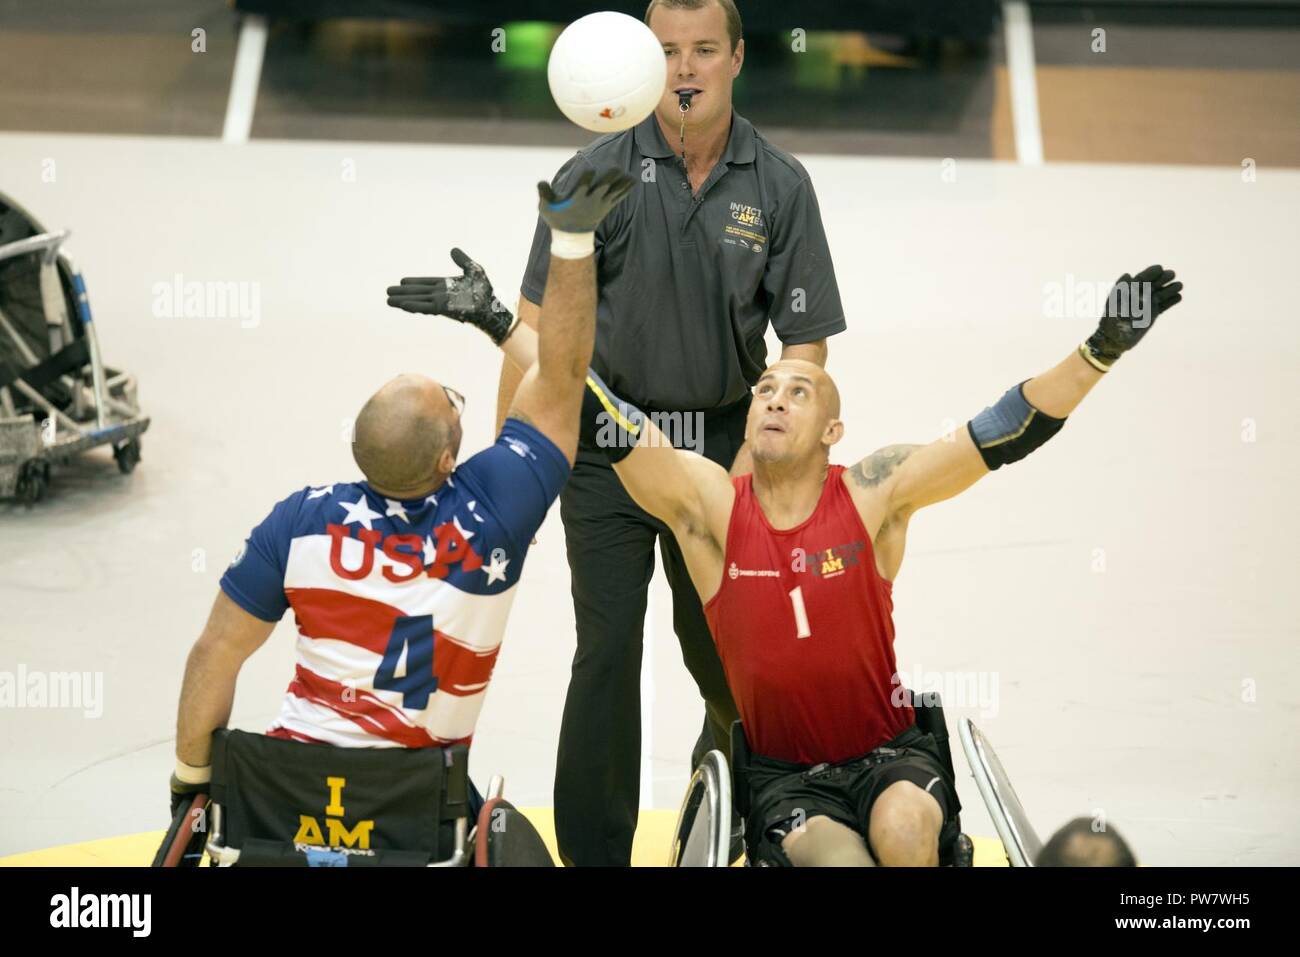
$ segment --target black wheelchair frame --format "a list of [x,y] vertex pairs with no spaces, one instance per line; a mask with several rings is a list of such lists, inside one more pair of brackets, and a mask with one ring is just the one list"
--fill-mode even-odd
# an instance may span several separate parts
[[467,747],[369,749],[302,743],[224,729],[213,734],[211,795],[198,795],[178,812],[155,857],[154,866],[196,866],[204,848],[215,866],[410,866],[425,867],[494,866],[554,866],[548,849],[527,818],[503,798],[504,779],[494,776],[476,822],[471,822]]
[[[731,727],[731,768],[732,792],[735,796],[736,810],[745,826],[746,863],[753,866],[756,862],[750,859],[748,850],[754,843],[749,832],[750,795],[749,786],[750,749],[744,726],[737,720]],[[923,732],[934,737],[940,760],[948,774],[950,780],[958,781],[953,766],[953,753],[948,741],[948,723],[944,717],[944,703],[937,692],[925,692],[921,694],[909,690],[911,705],[917,716],[917,727]],[[956,843],[948,859],[940,858],[940,864],[968,868],[974,860],[974,846],[966,833],[958,833]]]

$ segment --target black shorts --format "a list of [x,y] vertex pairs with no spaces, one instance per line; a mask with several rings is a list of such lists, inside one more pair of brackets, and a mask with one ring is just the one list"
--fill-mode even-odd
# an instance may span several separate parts
[[868,826],[874,803],[887,786],[901,780],[910,781],[935,796],[944,814],[939,841],[939,863],[951,863],[953,849],[960,831],[959,814],[961,807],[951,775],[941,759],[934,737],[913,726],[866,756],[841,763],[810,766],[789,763],[751,754],[747,772],[750,795],[750,812],[746,825],[746,839],[757,859],[771,863],[787,863],[779,844],[795,827],[813,817],[826,816],[860,833],[873,857]]

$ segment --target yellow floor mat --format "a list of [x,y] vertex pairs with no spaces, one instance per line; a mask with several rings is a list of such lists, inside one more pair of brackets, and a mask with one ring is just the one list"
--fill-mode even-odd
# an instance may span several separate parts
[[[161,830],[100,839],[18,854],[0,858],[0,866],[54,866],[58,867],[145,866],[150,864],[165,832]],[[669,810],[642,810],[634,839],[632,866],[664,866],[667,860],[677,813]],[[558,862],[552,808],[524,808],[524,812],[542,836],[554,859]],[[974,837],[976,866],[1007,866],[1001,843],[996,838]]]

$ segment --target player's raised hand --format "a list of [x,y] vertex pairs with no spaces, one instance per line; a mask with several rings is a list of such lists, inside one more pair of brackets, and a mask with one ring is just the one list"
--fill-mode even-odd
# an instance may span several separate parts
[[461,277],[423,277],[403,278],[399,285],[387,288],[387,305],[409,312],[444,316],[479,327],[499,346],[509,335],[516,321],[508,309],[494,296],[491,284],[483,268],[457,247],[450,251],[451,259],[463,270]]
[[1080,348],[1081,354],[1095,367],[1104,372],[1127,351],[1131,349],[1143,338],[1158,316],[1180,301],[1183,283],[1174,281],[1175,273],[1158,265],[1151,265],[1134,277],[1124,273],[1108,295],[1105,308],[1097,329]]
[[598,176],[590,169],[582,174],[569,192],[561,196],[556,194],[547,182],[538,182],[539,212],[542,218],[554,231],[572,233],[592,233],[606,215],[629,193],[636,182],[635,178],[617,169],[611,169]]

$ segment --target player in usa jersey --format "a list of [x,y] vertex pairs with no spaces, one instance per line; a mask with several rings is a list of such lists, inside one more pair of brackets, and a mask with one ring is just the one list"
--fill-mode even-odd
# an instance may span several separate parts
[[[496,443],[458,465],[463,399],[454,389],[419,375],[401,375],[369,398],[357,418],[351,449],[364,479],[303,488],[277,503],[251,534],[223,577],[205,629],[190,652],[180,698],[171,809],[207,786],[212,732],[228,722],[239,669],[291,608],[298,631],[295,670],[269,735],[342,747],[419,748],[471,742],[530,541],[567,479],[575,454],[585,371],[593,350],[595,311],[593,230],[633,186],[632,178],[616,172],[584,177],[562,198],[540,183],[540,215],[553,228],[552,255],[539,331],[533,335],[528,370]],[[454,280],[408,279],[390,290],[390,303],[415,313],[453,312],[502,343],[509,340],[514,318],[495,300],[483,269],[458,250],[451,251],[465,275]],[[472,300],[482,309],[460,308]]]
[[[749,778],[751,815],[746,827],[750,857],[778,865],[933,865],[951,858],[958,835],[956,786],[939,759],[933,736],[919,732],[909,696],[897,681],[891,587],[901,568],[909,521],[918,510],[958,495],[993,470],[1022,459],[1058,433],[1068,416],[1122,355],[1140,341],[1160,314],[1180,301],[1182,284],[1158,264],[1116,283],[1094,335],[1050,369],[1013,387],[961,429],[926,445],[888,445],[848,467],[830,463],[831,449],[843,436],[838,389],[828,374],[813,362],[785,360],[768,367],[757,381],[746,430],[754,471],[734,477],[703,456],[674,448],[648,415],[619,398],[589,369],[580,438],[605,452],[635,502],[673,528],[699,594],[752,750]],[[519,365],[530,362],[530,331],[523,328],[512,338]]]

